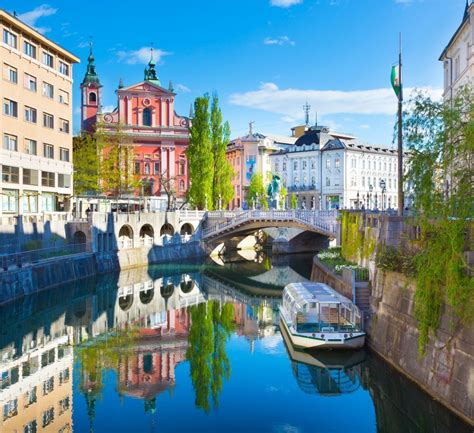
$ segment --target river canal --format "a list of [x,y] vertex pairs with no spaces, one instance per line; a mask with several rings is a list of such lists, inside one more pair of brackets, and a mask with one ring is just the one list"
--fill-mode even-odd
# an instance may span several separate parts
[[458,433],[471,432],[470,428],[375,355],[366,350],[346,353],[323,352],[310,355],[293,352],[287,348],[278,329],[278,308],[282,288],[287,282],[303,280],[309,276],[312,255],[301,255],[273,258],[248,252],[245,257],[234,257],[227,263],[208,262],[161,265],[104,276],[53,289],[0,307],[0,431],[24,433],[43,432],[253,432],[286,433],[321,432],[350,433]]

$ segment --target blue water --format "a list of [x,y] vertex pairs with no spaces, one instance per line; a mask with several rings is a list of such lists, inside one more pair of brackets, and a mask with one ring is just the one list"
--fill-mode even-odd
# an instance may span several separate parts
[[[102,277],[55,289],[0,307],[0,379],[0,432],[23,432],[27,422],[36,422],[37,431],[112,432],[272,432],[293,433],[313,432],[366,433],[470,432],[468,427],[375,355],[367,351],[340,353],[331,352],[307,354],[289,351],[279,331],[277,308],[284,279],[308,278],[310,256],[294,256],[277,260],[234,261],[225,265],[192,263],[153,267]],[[52,346],[55,355],[46,365],[25,377],[16,378],[14,370]],[[24,395],[32,386],[37,386],[37,401],[29,408],[24,408]],[[54,376],[54,389],[44,396],[44,380]],[[61,383],[60,374],[65,368],[70,369],[72,382]],[[45,410],[54,410],[54,418],[43,428]],[[58,402],[70,396],[70,407],[62,411]],[[17,399],[17,411],[5,412],[5,406],[13,407]]]

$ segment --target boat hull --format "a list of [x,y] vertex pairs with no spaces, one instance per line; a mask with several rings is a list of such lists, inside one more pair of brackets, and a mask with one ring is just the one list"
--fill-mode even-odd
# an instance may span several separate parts
[[280,327],[287,336],[295,348],[304,349],[357,349],[363,347],[365,343],[365,333],[361,333],[349,338],[330,338],[326,339],[316,338],[308,334],[296,334],[291,331],[283,317],[281,317],[280,320],[281,325]]

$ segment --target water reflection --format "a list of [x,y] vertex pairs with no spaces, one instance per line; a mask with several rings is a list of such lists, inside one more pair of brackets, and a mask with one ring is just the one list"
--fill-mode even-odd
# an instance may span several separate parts
[[[351,431],[410,432],[433,431],[470,431],[458,419],[432,402],[426,395],[410,388],[412,384],[386,366],[383,362],[364,351],[345,354],[297,352],[282,342],[278,327],[278,306],[285,279],[304,279],[297,270],[302,258],[280,258],[271,262],[265,258],[260,262],[235,262],[225,265],[195,263],[155,266],[83,281],[32,296],[0,308],[0,432],[79,431],[140,431],[151,426],[143,424],[148,417],[154,422],[159,419],[163,430],[179,430],[172,419],[180,419],[182,431],[221,431],[231,424],[238,410],[244,431],[274,431],[270,417],[261,414],[278,403],[286,420],[282,425],[299,425],[298,431],[313,430],[312,408],[316,398],[318,407],[331,411],[328,397],[349,397],[368,402],[366,429]],[[269,396],[256,385],[265,376],[271,382],[275,370],[278,374],[279,387],[268,383],[262,389],[284,389],[286,394]],[[398,389],[405,389],[413,397],[409,408],[397,396]],[[334,431],[349,431],[346,424],[335,423]],[[422,414],[414,417],[410,407],[422,407]],[[420,419],[426,424],[433,430],[422,430]],[[240,395],[237,387],[243,385],[246,393]],[[436,409],[440,416],[428,417]],[[189,420],[181,420],[184,409]]]

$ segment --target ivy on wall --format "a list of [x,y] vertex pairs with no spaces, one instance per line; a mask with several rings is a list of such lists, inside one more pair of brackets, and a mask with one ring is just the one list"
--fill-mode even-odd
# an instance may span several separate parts
[[373,236],[371,227],[363,228],[362,213],[356,213],[342,212],[341,221],[341,254],[346,260],[358,262],[370,258],[374,251],[376,246],[376,241]]

